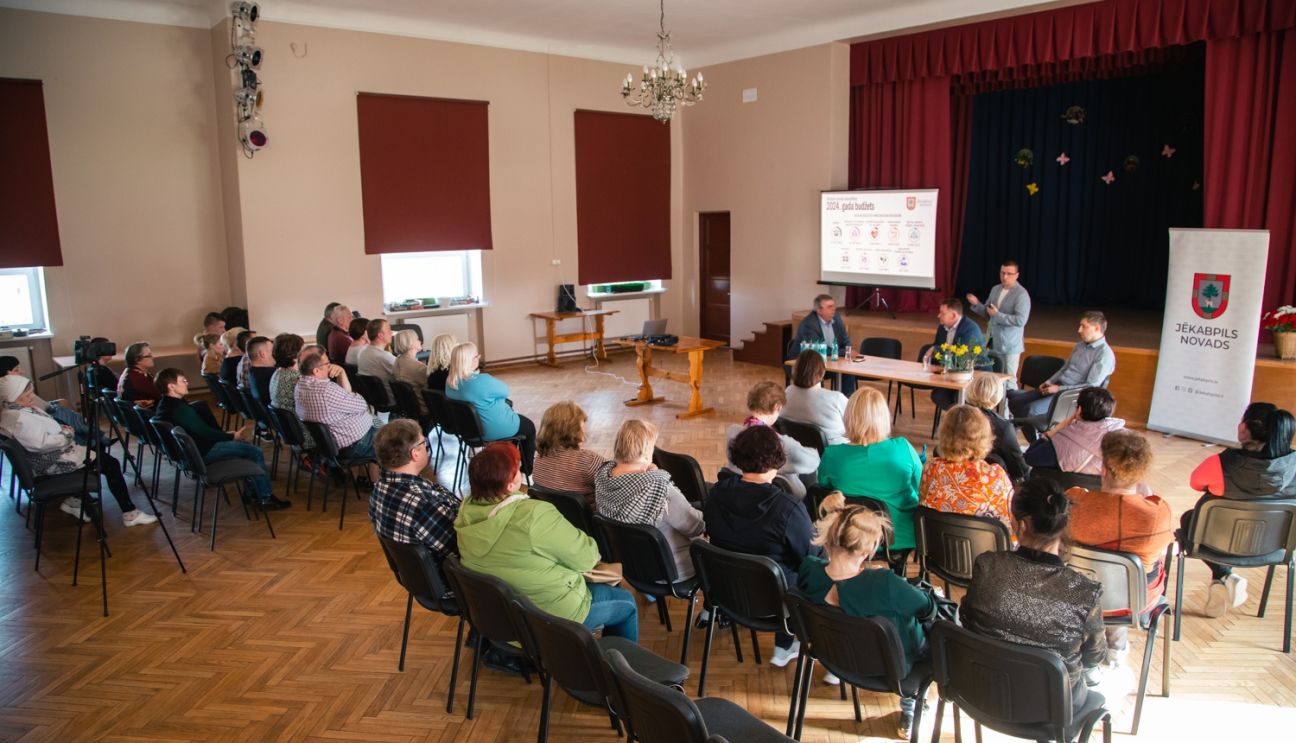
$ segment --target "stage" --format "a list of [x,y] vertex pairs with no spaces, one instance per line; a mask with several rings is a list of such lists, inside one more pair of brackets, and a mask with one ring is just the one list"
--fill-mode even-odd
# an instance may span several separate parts
[[[1109,387],[1118,402],[1116,415],[1135,425],[1146,425],[1154,386],[1163,315],[1158,311],[1115,309],[1104,310],[1109,322],[1107,337],[1116,355],[1117,367]],[[894,319],[886,311],[845,310],[844,319],[850,336],[857,343],[865,337],[889,337],[901,340],[903,358],[916,359],[920,348],[934,339],[936,324],[934,313],[898,313]],[[1026,355],[1039,354],[1067,357],[1078,338],[1076,331],[1080,314],[1086,307],[1034,307],[1026,330]],[[1259,344],[1251,399],[1268,401],[1296,412],[1296,362],[1276,359],[1272,344]],[[793,314],[793,329],[809,312],[803,311]],[[984,328],[985,318],[971,315]]]

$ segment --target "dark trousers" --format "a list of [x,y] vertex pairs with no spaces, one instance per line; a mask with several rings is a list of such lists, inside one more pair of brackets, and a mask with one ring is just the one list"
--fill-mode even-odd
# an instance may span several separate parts
[[[1192,546],[1190,540],[1191,536],[1190,531],[1192,517],[1197,508],[1218,496],[1207,493],[1202,495],[1192,509],[1184,512],[1181,516],[1181,525],[1179,533],[1181,547],[1186,551],[1191,550]],[[1222,580],[1232,573],[1231,566],[1222,565],[1206,560],[1202,561],[1210,568],[1213,580]]]
[[857,379],[854,375],[836,374],[837,381],[836,388],[843,394],[849,398],[855,392],[857,385]]
[[130,498],[128,487],[122,472],[120,463],[114,458],[110,456],[105,456],[97,460],[100,473],[106,482],[110,492],[118,504],[123,514],[137,509]]
[[519,419],[517,435],[524,437],[520,444],[521,462],[521,471],[527,475],[531,475],[536,449],[536,427],[533,421],[527,417],[519,414]]

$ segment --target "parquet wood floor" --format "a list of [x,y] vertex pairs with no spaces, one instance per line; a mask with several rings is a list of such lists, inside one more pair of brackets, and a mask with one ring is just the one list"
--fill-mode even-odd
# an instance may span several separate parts
[[[0,741],[203,741],[218,740],[523,741],[535,739],[540,686],[484,669],[475,721],[463,719],[467,679],[461,674],[456,714],[445,714],[444,705],[455,626],[449,619],[415,610],[405,673],[396,672],[405,595],[393,581],[359,502],[352,501],[345,530],[337,530],[335,498],[327,514],[305,510],[305,495],[295,495],[293,509],[273,514],[277,540],[234,507],[223,516],[216,552],[183,525],[172,527],[189,572],[180,574],[157,527],[122,528],[115,506],[108,506],[110,617],[100,616],[97,563],[84,557],[81,586],[70,586],[74,522],[52,509],[41,570],[32,571],[32,535],[7,499],[0,519]],[[1147,697],[1141,740],[1288,739],[1296,725],[1296,661],[1280,652],[1284,582],[1278,579],[1267,618],[1254,617],[1263,573],[1243,570],[1253,586],[1247,605],[1217,621],[1199,616],[1207,575],[1201,564],[1190,564],[1185,584],[1184,636],[1174,649],[1171,698]],[[778,379],[778,370],[729,361],[726,350],[707,355],[704,395],[715,414],[686,422],[674,418],[687,401],[683,385],[660,383],[666,404],[632,410],[621,405],[635,390],[610,376],[583,373],[581,365],[501,370],[519,410],[537,420],[547,404],[574,398],[589,411],[591,446],[609,452],[619,422],[632,415],[649,418],[662,428],[661,446],[694,454],[710,474],[723,461],[724,427],[741,418],[746,389],[759,379]],[[708,692],[734,700],[781,728],[792,670],[735,663],[728,638],[716,640]],[[892,740],[898,714],[894,699],[863,693],[865,721],[858,725],[834,689],[815,682],[806,725],[805,741]],[[1196,500],[1185,484],[1189,469],[1214,449],[1153,434],[1159,464],[1150,484],[1180,512]],[[557,693],[551,731],[553,741],[616,740],[604,716]],[[668,634],[650,610],[641,612],[644,645],[670,657],[680,650],[683,603],[671,602],[676,631]],[[898,428],[915,442],[927,441],[932,406],[921,399],[916,420],[905,413]],[[621,353],[599,369],[634,380],[633,360]],[[1133,698],[1120,705],[1115,730],[1127,731]],[[1132,688],[1131,671],[1113,673],[1111,689]],[[1141,635],[1132,632],[1131,669],[1141,657]],[[689,661],[695,675],[700,667],[700,633]],[[1153,661],[1152,692],[1159,691],[1160,652]],[[948,714],[942,739],[953,740]],[[682,367],[682,360],[663,358],[663,365]]]

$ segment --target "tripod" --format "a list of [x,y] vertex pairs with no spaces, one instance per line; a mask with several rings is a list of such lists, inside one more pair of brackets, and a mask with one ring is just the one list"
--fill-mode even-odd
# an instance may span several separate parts
[[854,309],[861,309],[871,305],[874,309],[880,309],[885,308],[890,314],[893,320],[896,316],[895,311],[891,309],[889,304],[885,298],[880,294],[880,287],[873,287],[872,292]]

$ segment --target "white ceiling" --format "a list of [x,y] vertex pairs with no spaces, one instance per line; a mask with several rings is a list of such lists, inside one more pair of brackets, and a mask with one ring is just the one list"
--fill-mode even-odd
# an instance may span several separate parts
[[[264,20],[429,38],[636,64],[648,63],[654,57],[659,14],[658,0],[265,0],[259,3]],[[857,39],[989,15],[1011,15],[1028,9],[1071,4],[1085,0],[772,0],[666,0],[666,24],[679,59],[691,68],[835,41]],[[113,19],[209,28],[228,15],[230,3],[223,0],[0,0],[0,6]]]

